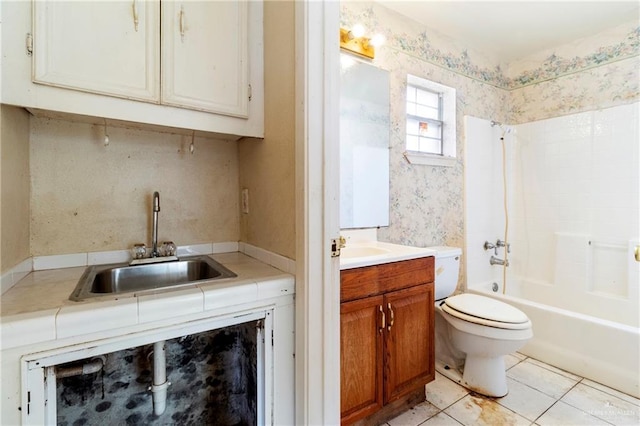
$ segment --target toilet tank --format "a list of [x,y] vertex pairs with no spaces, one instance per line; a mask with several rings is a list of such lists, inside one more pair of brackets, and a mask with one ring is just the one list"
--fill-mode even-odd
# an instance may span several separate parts
[[447,297],[454,293],[456,289],[458,281],[460,266],[460,257],[462,252],[461,248],[444,246],[429,247],[437,252],[435,259],[435,300],[439,300]]

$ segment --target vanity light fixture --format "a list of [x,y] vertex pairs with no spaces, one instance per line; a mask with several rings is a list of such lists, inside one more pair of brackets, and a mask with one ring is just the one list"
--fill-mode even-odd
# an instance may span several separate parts
[[380,46],[384,41],[384,36],[378,34],[370,38],[364,36],[365,30],[363,26],[357,23],[351,30],[340,28],[340,47],[359,56],[365,57],[370,59],[374,59],[375,53],[375,47]]

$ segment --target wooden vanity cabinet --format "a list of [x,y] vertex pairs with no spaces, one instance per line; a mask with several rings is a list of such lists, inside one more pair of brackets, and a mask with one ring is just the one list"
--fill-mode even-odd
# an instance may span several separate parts
[[434,339],[434,261],[432,256],[417,259],[345,270],[341,271],[341,424],[351,424],[366,418],[374,419],[378,423],[388,420],[408,408],[406,399],[422,391],[421,400],[424,400],[424,385],[435,378]]

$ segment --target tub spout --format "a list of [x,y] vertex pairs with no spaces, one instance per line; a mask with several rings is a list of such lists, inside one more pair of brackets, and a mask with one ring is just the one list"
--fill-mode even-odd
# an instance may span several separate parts
[[493,265],[509,266],[509,261],[498,258],[494,256],[491,256],[490,260],[490,264]]

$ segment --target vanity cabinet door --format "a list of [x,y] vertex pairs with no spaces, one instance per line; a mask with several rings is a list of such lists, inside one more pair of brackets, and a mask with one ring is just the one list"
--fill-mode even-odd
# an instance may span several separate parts
[[435,379],[434,362],[434,292],[432,283],[428,283],[386,294],[384,298],[384,305],[387,311],[387,326],[386,330],[384,368],[385,372],[384,393],[385,404],[402,396]]
[[65,1],[39,0],[33,2],[33,79],[35,83],[119,97],[155,102],[159,102],[160,48],[159,20],[160,14],[159,1],[106,1]]
[[383,330],[382,325],[383,311],[383,296],[374,296],[368,298],[347,302],[341,304],[341,330],[340,334],[341,350],[341,412],[342,424],[350,424],[379,410],[383,405]]
[[248,114],[248,2],[240,0],[228,1],[192,1],[162,0],[162,104],[246,118]]

